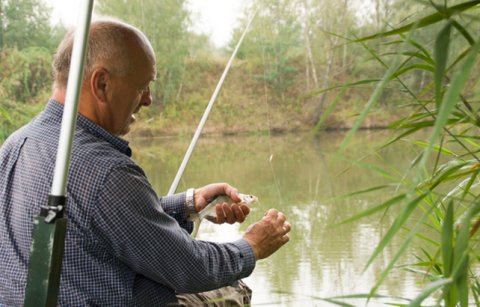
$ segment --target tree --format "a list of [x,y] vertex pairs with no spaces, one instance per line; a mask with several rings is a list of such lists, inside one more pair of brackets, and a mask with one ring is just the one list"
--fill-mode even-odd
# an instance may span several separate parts
[[55,45],[56,41],[52,38],[51,33],[52,28],[49,23],[50,13],[50,9],[40,0],[0,0],[0,49],[7,48],[16,48],[20,50],[29,46],[41,46],[50,49]]
[[[250,16],[253,12],[258,11],[257,15],[237,57],[248,60],[251,64],[262,69],[256,77],[265,82],[275,95],[283,101],[288,88],[296,82],[295,78],[291,77],[296,73],[297,68],[294,62],[295,58],[299,56],[301,50],[299,47],[301,39],[301,26],[299,20],[299,16],[300,12],[298,8],[299,0],[264,0],[256,2],[251,8],[247,10],[246,15]],[[244,29],[247,21],[246,17],[241,23],[240,27],[234,30],[234,34],[230,46],[232,51]]]
[[[350,68],[347,62],[347,49],[348,45],[339,37],[346,37],[355,24],[355,17],[353,13],[349,8],[349,1],[323,0],[304,0],[305,16],[305,24],[304,31],[305,43],[307,47],[313,55],[310,60],[311,74],[317,80],[314,84],[317,90],[328,88],[331,84],[333,79],[339,74]],[[315,101],[316,105],[312,113],[312,118],[310,119],[313,124],[317,123],[324,110],[327,96],[325,91]],[[317,70],[322,72],[320,81],[315,74]],[[315,67],[316,63],[324,64],[316,70]]]
[[155,89],[153,92],[155,101],[161,101],[166,104],[175,101],[184,69],[185,59],[188,55],[188,41],[189,37],[187,29],[189,21],[189,17],[188,12],[185,7],[185,0],[145,0],[141,1],[140,5],[132,5],[131,2],[114,0],[100,0],[96,2],[96,8],[100,13],[113,16],[119,18],[140,28],[147,36],[150,40],[156,53],[157,63],[157,80],[154,85]]

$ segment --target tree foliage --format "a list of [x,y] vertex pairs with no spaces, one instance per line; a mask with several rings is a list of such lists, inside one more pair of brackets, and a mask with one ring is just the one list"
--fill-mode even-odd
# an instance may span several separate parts
[[40,47],[30,47],[22,50],[10,49],[0,52],[0,59],[2,60],[0,74],[0,97],[23,103],[29,101],[32,97],[36,97],[41,92],[51,85],[51,79],[45,77],[51,75],[51,62],[52,58],[51,53],[48,49]]
[[239,58],[249,61],[250,65],[257,68],[255,77],[261,82],[265,82],[274,94],[283,101],[285,99],[285,95],[289,88],[295,84],[295,73],[299,70],[294,60],[300,55],[301,27],[299,18],[300,12],[298,8],[298,0],[283,0],[279,1],[264,0],[260,1],[256,1],[248,10],[239,28],[235,29],[233,37],[230,43],[230,49],[233,50],[245,28],[250,16],[256,13],[255,19],[238,55]]
[[10,133],[30,119],[38,110],[38,106],[44,103],[47,94],[50,90],[51,80],[51,66],[53,51],[57,44],[64,29],[60,27],[50,25],[50,9],[40,0],[0,0],[0,139],[7,137]]
[[15,48],[18,50],[32,46],[41,46],[49,48],[54,48],[57,42],[56,37],[51,35],[53,30],[49,20],[50,16],[50,9],[40,0],[0,0],[0,49],[7,48]]
[[132,5],[132,3],[127,1],[109,0],[98,0],[96,8],[99,13],[112,16],[119,18],[140,28],[147,36],[150,40],[156,53],[157,63],[157,80],[155,84],[153,93],[155,101],[161,101],[166,104],[174,102],[176,98],[185,68],[185,61],[189,51],[189,35],[187,29],[189,22],[189,17],[188,12],[185,6],[186,0],[144,0],[138,5]]

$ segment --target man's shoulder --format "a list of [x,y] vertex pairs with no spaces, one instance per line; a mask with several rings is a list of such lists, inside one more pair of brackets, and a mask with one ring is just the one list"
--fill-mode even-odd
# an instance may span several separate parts
[[0,152],[2,155],[12,151],[14,149],[20,146],[23,142],[27,135],[27,126],[29,125],[27,125],[20,128],[14,132],[10,135],[8,137],[1,145]]

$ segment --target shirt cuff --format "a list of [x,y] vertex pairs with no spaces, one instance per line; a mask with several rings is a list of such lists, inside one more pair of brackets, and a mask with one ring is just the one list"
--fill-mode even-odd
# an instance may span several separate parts
[[166,196],[161,198],[161,203],[162,207],[165,212],[176,220],[182,228],[186,229],[190,234],[193,229],[193,222],[188,220],[188,214],[185,199],[186,201],[186,192],[181,192],[183,193],[178,193],[170,196]]
[[252,248],[249,243],[245,240],[241,239],[233,242],[231,243],[233,244],[238,248],[240,257],[243,261],[242,269],[241,271],[238,279],[244,278],[249,276],[253,271],[255,267],[256,263],[256,258]]

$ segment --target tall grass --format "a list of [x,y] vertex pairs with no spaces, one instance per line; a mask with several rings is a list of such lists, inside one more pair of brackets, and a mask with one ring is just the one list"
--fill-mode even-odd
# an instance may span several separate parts
[[[418,262],[410,264],[406,269],[422,274],[427,281],[421,293],[417,297],[406,298],[409,306],[421,306],[427,298],[436,305],[449,306],[468,306],[470,302],[480,306],[479,248],[480,208],[479,180],[480,160],[478,156],[480,149],[480,118],[478,114],[480,106],[480,91],[478,81],[480,42],[480,0],[462,2],[448,7],[446,0],[443,4],[427,3],[431,13],[403,26],[350,41],[356,44],[361,44],[370,55],[384,67],[386,72],[379,81],[369,80],[357,81],[345,87],[365,82],[378,82],[376,87],[357,120],[340,147],[340,155],[369,113],[373,109],[387,84],[394,84],[408,94],[412,111],[410,115],[392,124],[398,135],[384,146],[401,140],[410,142],[421,149],[420,153],[412,162],[401,181],[395,182],[397,194],[385,202],[346,221],[350,222],[378,212],[391,209],[395,206],[398,211],[397,217],[366,263],[366,270],[396,236],[404,236],[404,242],[372,288],[369,297],[374,298],[383,281],[397,264],[399,258],[407,250],[422,253],[417,256]],[[413,90],[405,80],[415,71],[421,71],[428,76],[428,81],[420,90]],[[430,46],[424,41],[416,39],[423,30],[434,34],[434,41]],[[380,46],[394,46],[393,51],[382,53],[369,46],[370,42]],[[427,131],[430,135],[428,140],[415,140],[417,131]],[[429,249],[413,245],[419,240],[434,247]],[[426,226],[434,230],[432,234],[426,234],[421,230]],[[366,193],[381,188],[388,189],[389,185],[361,191]]]

